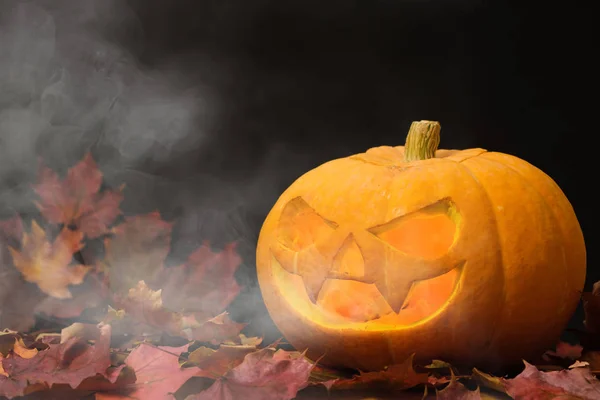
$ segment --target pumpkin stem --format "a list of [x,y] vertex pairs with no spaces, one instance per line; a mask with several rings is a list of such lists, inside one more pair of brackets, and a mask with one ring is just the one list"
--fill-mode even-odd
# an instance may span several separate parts
[[406,162],[429,159],[434,157],[440,141],[440,136],[441,126],[439,122],[423,120],[421,121],[413,121],[410,127],[406,140],[404,151],[404,159]]

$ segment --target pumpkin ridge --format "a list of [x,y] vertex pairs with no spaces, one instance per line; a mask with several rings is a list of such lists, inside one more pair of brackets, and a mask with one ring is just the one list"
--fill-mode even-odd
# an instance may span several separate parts
[[[522,171],[530,170],[535,178],[535,184],[531,184],[533,188],[545,201],[551,213],[559,223],[559,228],[562,234],[563,257],[565,258],[565,264],[573,269],[578,265],[577,261],[581,261],[585,267],[586,263],[586,253],[584,237],[578,220],[572,205],[569,201],[559,185],[549,176],[542,170],[526,161],[512,155],[495,152],[490,152],[488,157],[483,158],[492,160],[509,168],[525,178],[527,182],[532,182],[532,178],[526,178],[526,175]],[[582,259],[578,260],[573,254],[567,255],[564,251],[576,246],[580,239],[583,249]],[[580,280],[572,280],[572,286],[581,287],[585,279],[585,268],[583,274],[577,278]],[[573,218],[572,223],[564,225],[562,223],[566,219],[559,217],[565,212],[571,214]],[[571,230],[573,228],[575,236],[579,230],[579,239],[572,241]],[[497,159],[498,155],[503,158],[509,156],[508,161],[504,162],[501,158]],[[582,291],[581,289],[577,289],[579,296]],[[550,201],[555,198],[555,202]]]
[[560,231],[560,235],[562,240],[560,241],[562,260],[563,258],[563,265],[568,269],[568,263],[565,252],[565,248],[564,239],[566,235],[562,226],[558,221],[558,219],[556,215],[553,207],[551,207],[545,195],[540,192],[535,185],[529,184],[530,181],[529,179],[524,176],[521,172],[509,165],[496,160],[485,157],[481,158],[486,161],[500,166],[501,167],[508,169],[517,176],[524,181],[528,183],[532,190],[537,194],[542,201],[543,206],[546,210],[546,212],[551,219],[554,226]]
[[[473,167],[478,170],[491,170],[504,171],[505,179],[519,181],[519,185],[527,190],[523,195],[530,197],[537,204],[539,229],[543,229],[549,226],[554,230],[552,238],[553,247],[557,253],[554,258],[549,259],[543,264],[537,264],[537,270],[547,270],[549,274],[555,274],[566,278],[569,274],[563,230],[545,196],[532,182],[536,180],[536,175],[529,177],[499,160],[481,157]],[[507,249],[503,245],[502,253],[507,261],[503,264],[506,288],[503,292],[505,299],[502,304],[501,313],[498,317],[498,329],[494,330],[492,343],[506,343],[512,337],[512,333],[506,329],[512,319],[512,314],[520,312],[532,312],[533,308],[525,303],[525,311],[522,311],[522,294],[525,289],[510,290],[510,287],[523,285],[515,277],[520,275],[521,260],[516,260],[510,253],[506,253]],[[543,285],[551,285],[554,289],[538,293],[538,301],[545,303],[549,300],[553,306],[556,317],[547,316],[543,318],[554,318],[556,322],[546,328],[553,330],[559,324],[567,322],[562,320],[573,312],[576,303],[569,301],[569,278],[562,281],[544,281]],[[521,323],[522,329],[531,329],[536,330],[536,326],[523,321]],[[533,349],[537,344],[532,342],[517,345],[518,349],[526,346]],[[552,339],[558,334],[554,331],[548,331],[547,336]],[[538,290],[539,284],[535,282],[533,290]],[[502,234],[508,237],[506,231],[501,227]],[[504,351],[513,351],[504,345]],[[531,276],[535,279],[536,273],[531,271]],[[551,346],[553,343],[547,343],[540,346]],[[539,324],[543,325],[547,322],[540,320]],[[512,204],[513,209],[520,205]],[[570,306],[574,304],[573,309],[565,308]],[[540,344],[544,339],[538,339]],[[525,256],[525,261],[529,258]]]
[[[463,160],[456,163],[468,173],[482,192],[487,200],[488,206],[493,214],[494,230],[494,234],[496,241],[500,242],[500,232],[497,220],[497,216],[491,197],[486,188],[468,166],[462,163]],[[502,297],[498,311],[499,315],[504,315],[506,300],[506,293],[504,289],[502,291]],[[492,335],[487,343],[487,347],[490,347],[493,343],[499,329],[492,329]],[[504,277],[504,256],[502,252],[499,252],[499,261],[503,271],[502,277]],[[495,318],[495,326],[499,326],[499,318]],[[469,158],[474,158],[481,154],[475,156]],[[504,285],[504,279],[502,283]]]
[[[553,207],[551,207],[546,196],[538,190],[535,185],[530,185],[533,190],[539,195],[542,200],[545,207],[551,217],[558,227],[561,232],[561,237],[565,238],[566,234],[562,226],[556,222],[559,220]],[[504,164],[497,160],[492,159],[487,157],[482,157],[487,161],[500,165],[505,168],[508,168],[521,178],[527,182],[529,181],[520,171],[513,167],[507,164]],[[561,242],[561,247],[563,255],[565,251],[564,244],[565,243]],[[565,265],[567,265],[567,261],[565,258]]]

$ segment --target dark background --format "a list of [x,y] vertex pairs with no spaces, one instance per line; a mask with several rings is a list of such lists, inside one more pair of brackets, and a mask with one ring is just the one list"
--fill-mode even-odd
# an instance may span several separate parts
[[[426,119],[442,121],[441,148],[481,147],[518,156],[541,168],[561,186],[576,211],[586,239],[588,254],[588,291],[600,275],[597,263],[598,236],[593,223],[596,217],[593,137],[597,137],[595,94],[591,9],[565,2],[539,5],[529,2],[447,0],[291,1],[241,0],[22,1],[0,0],[0,208],[4,214],[30,211],[28,183],[35,179],[34,158],[41,154],[53,168],[64,170],[90,149],[101,166],[110,185],[128,183],[123,210],[130,214],[159,209],[165,218],[177,221],[172,258],[182,258],[205,239],[219,246],[235,240],[245,261],[237,277],[247,288],[230,310],[238,318],[249,320],[256,333],[277,336],[262,303],[255,276],[254,249],[261,223],[280,193],[301,174],[327,160],[361,152],[372,146],[402,144],[411,120]],[[581,311],[573,318],[573,326],[581,325]]]

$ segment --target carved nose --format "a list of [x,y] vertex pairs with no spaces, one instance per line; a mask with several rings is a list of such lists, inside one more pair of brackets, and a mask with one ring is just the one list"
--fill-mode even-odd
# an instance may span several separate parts
[[357,244],[352,234],[350,234],[344,241],[341,247],[335,256],[333,260],[332,270],[331,270],[333,277],[351,279],[355,279],[364,277],[365,270],[364,265],[364,259],[360,249]]

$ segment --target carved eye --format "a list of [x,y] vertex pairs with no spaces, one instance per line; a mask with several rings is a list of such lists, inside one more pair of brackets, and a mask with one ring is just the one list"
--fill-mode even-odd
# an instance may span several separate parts
[[393,247],[407,255],[429,259],[435,259],[445,254],[453,244],[458,230],[457,226],[459,215],[454,204],[448,199],[444,199],[422,209],[394,219],[388,223],[369,229],[370,232]]
[[321,216],[300,197],[296,197],[289,202],[284,208],[281,215],[278,228],[279,241],[287,247],[295,251],[299,251],[313,245],[326,241],[333,232],[338,226],[335,222],[329,221]]

